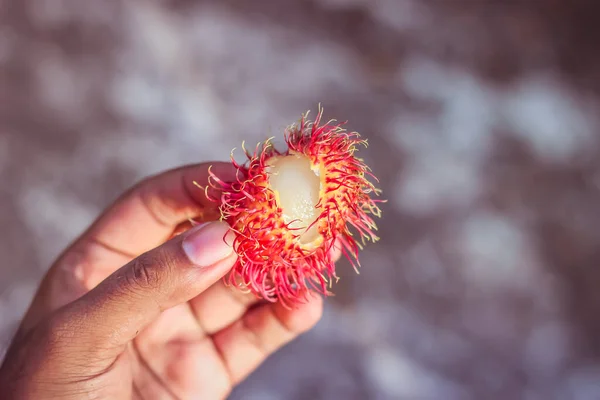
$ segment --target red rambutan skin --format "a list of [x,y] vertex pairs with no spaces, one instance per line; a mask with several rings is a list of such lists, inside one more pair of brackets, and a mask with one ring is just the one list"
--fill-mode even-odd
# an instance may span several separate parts
[[[366,141],[361,139],[359,133],[346,131],[341,123],[330,121],[321,125],[322,108],[313,122],[307,120],[307,114],[303,115],[299,123],[291,126],[285,131],[285,139],[288,149],[282,153],[276,150],[269,139],[250,153],[244,149],[248,161],[241,166],[232,158],[232,162],[238,171],[237,181],[227,183],[211,173],[210,185],[221,191],[221,198],[212,200],[220,203],[221,218],[229,224],[236,237],[233,245],[239,258],[225,281],[242,290],[251,292],[259,297],[272,302],[281,301],[284,305],[293,307],[305,302],[310,291],[315,291],[324,295],[332,295],[328,288],[337,277],[331,250],[335,243],[357,271],[359,266],[358,251],[367,240],[375,242],[378,238],[374,233],[377,228],[372,216],[381,217],[381,211],[377,204],[383,201],[371,198],[380,192],[367,178],[377,181],[363,161],[354,155],[359,146],[366,146]],[[311,167],[319,172],[320,187],[318,207],[320,214],[314,222],[320,235],[317,240],[307,244],[300,241],[300,235],[306,230],[290,227],[293,221],[286,223],[275,193],[269,186],[269,160],[290,155],[302,155],[310,159]]]

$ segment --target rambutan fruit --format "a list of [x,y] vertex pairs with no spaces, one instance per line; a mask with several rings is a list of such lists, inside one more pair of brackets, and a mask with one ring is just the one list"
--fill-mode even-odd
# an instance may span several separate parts
[[251,153],[242,146],[248,162],[237,164],[232,155],[232,162],[238,171],[237,181],[226,182],[211,174],[210,185],[220,190],[221,196],[218,200],[222,219],[227,222],[235,233],[234,248],[239,258],[226,280],[230,284],[270,301],[280,301],[289,307],[305,302],[310,291],[316,291],[324,295],[332,295],[328,289],[337,278],[332,249],[336,245],[358,271],[358,252],[366,241],[379,240],[374,232],[377,228],[372,216],[380,217],[379,201],[371,198],[381,192],[367,178],[376,179],[362,160],[355,156],[358,146],[367,144],[357,132],[347,132],[341,123],[333,121],[321,124],[322,108],[313,122],[307,120],[308,113],[302,116],[299,122],[287,128],[284,136],[288,149],[281,152],[275,149],[270,138]]

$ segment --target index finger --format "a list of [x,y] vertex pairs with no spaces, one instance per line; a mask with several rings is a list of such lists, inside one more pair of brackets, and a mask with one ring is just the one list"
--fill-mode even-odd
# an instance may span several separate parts
[[[145,179],[125,193],[96,220],[87,232],[83,234],[79,240],[87,241],[91,240],[115,251],[134,257],[160,245],[170,238],[178,225],[192,218],[202,218],[207,214],[215,213],[219,205],[207,198],[204,188],[209,185],[209,169],[222,180],[235,180],[236,170],[230,163],[206,163],[182,167]],[[209,186],[208,195],[217,198],[218,192]]]
[[[218,204],[207,198],[205,190],[200,187],[209,185],[210,171],[223,180],[235,180],[236,170],[230,163],[204,163],[179,168],[145,179],[117,199],[59,258],[46,275],[22,323],[21,331],[25,331],[44,315],[76,299],[91,289],[119,268],[138,256],[166,242],[173,234],[178,225],[190,218],[199,218],[206,219],[206,215],[217,212]],[[215,189],[209,188],[208,192],[209,196],[218,198],[219,194]]]

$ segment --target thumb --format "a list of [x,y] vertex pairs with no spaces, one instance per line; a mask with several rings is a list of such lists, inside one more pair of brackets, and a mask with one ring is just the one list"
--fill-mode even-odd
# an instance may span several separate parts
[[59,311],[58,319],[68,326],[70,340],[80,340],[89,348],[112,348],[119,349],[131,340],[163,311],[192,299],[223,277],[232,267],[236,260],[228,225],[222,222],[212,222],[195,227],[164,244],[140,256],[118,270],[81,298]]

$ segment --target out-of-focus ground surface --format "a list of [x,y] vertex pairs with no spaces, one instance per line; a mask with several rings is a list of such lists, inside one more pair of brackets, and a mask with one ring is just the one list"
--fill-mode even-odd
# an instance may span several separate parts
[[516,0],[343,0],[65,1],[1,0],[0,9],[0,342],[3,349],[51,260],[116,196],[141,177],[185,163],[228,158],[231,147],[266,139],[322,101],[326,117],[350,120],[349,127],[362,133],[371,143],[362,154],[378,175],[386,198],[380,243],[363,251],[360,277],[343,263],[340,267],[342,277],[318,327],[276,355],[233,394],[233,399],[600,399],[600,145],[598,101],[600,90],[600,3],[592,1]]

